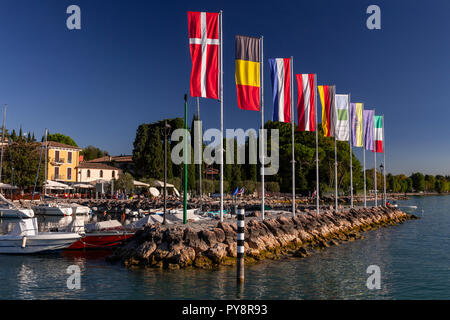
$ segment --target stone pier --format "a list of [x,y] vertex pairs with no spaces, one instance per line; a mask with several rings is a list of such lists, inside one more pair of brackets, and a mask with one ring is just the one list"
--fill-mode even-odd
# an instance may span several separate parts
[[[252,263],[266,259],[277,259],[284,255],[290,255],[298,257],[304,257],[309,255],[312,250],[321,249],[347,241],[352,241],[362,237],[361,233],[372,229],[399,224],[411,219],[417,219],[416,216],[407,214],[395,208],[378,207],[349,209],[338,211],[326,211],[317,216],[313,210],[306,212],[300,212],[294,217],[290,214],[281,214],[267,218],[263,221],[258,217],[246,218],[245,229],[245,264]],[[232,265],[236,264],[237,248],[237,226],[236,219],[230,219],[223,222],[212,221],[200,223],[192,223],[185,225],[170,225],[152,224],[136,232],[134,236],[114,251],[112,256],[108,257],[108,261],[115,262],[120,261],[126,266],[143,266],[173,269],[192,267],[209,269],[216,268],[222,265]]]

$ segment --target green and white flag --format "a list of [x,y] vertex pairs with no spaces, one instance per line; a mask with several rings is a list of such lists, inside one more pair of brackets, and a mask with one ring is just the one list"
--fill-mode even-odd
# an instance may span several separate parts
[[336,140],[341,141],[349,141],[349,94],[336,94],[335,97],[335,136]]

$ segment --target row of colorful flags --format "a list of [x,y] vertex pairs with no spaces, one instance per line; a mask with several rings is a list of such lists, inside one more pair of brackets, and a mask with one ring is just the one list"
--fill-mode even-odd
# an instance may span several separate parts
[[[317,74],[296,74],[295,78],[297,85],[297,99],[298,131],[316,131],[316,144],[317,142],[317,120],[318,112],[317,108],[318,94],[322,107],[322,125],[324,137],[334,137],[336,141],[348,141],[351,147],[360,147],[378,153],[383,153],[383,124],[384,120],[383,116],[375,115],[375,110],[365,110],[362,102],[352,103],[350,94],[337,94],[335,85],[317,85]],[[195,12],[188,12],[189,39],[192,64],[190,86],[191,96],[218,99],[223,103],[223,93],[219,93],[219,89],[222,70],[221,43],[221,13]],[[263,38],[235,35],[235,75],[237,94],[237,100],[239,108],[245,110],[262,111],[262,126],[263,120],[264,97],[263,90]],[[294,124],[293,93],[293,57],[268,59],[272,86],[273,104],[273,111],[272,120],[282,122]],[[294,142],[294,128],[291,136]],[[318,182],[318,163],[317,165],[317,186]],[[264,185],[262,198],[264,203]],[[295,215],[295,200],[293,209]],[[292,195],[295,199],[295,190]],[[295,168],[293,164],[293,177]],[[295,185],[293,181],[293,190]]]
[[[313,74],[296,74],[298,93],[297,111],[299,131],[315,131],[316,127],[315,120],[315,101],[317,87],[322,107],[322,126],[325,137],[335,137],[339,141],[350,141],[353,147],[364,147],[368,150],[383,153],[382,132],[382,116],[376,116],[372,110],[364,110],[364,103],[350,103],[349,94],[337,94],[334,85],[317,85],[317,77]],[[192,63],[190,87],[191,96],[215,99],[219,98],[219,20],[219,13],[199,12],[188,12],[189,39]],[[260,111],[261,103],[260,98],[261,92],[261,43],[260,38],[236,35],[235,75],[237,91],[237,100],[239,108],[246,110]],[[273,121],[292,122],[291,107],[291,70],[292,66],[291,58],[268,59],[271,75],[273,94]]]

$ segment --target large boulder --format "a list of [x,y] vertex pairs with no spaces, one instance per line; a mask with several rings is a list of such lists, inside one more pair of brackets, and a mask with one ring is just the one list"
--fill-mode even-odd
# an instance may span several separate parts
[[201,232],[200,230],[201,236],[201,237],[206,243],[210,247],[217,243],[217,238],[215,232],[211,230],[202,230]]
[[226,245],[222,243],[216,243],[213,247],[207,250],[204,254],[206,256],[211,259],[214,263],[218,264],[227,254],[227,245]]

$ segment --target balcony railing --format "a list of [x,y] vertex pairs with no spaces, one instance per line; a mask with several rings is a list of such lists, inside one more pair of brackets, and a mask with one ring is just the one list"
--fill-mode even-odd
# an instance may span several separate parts
[[51,180],[55,180],[53,181],[60,180],[66,180],[66,176],[62,174],[55,174],[51,176]]
[[63,158],[57,158],[59,159],[55,159],[51,161],[51,164],[54,165],[61,165],[65,163],[65,159]]

